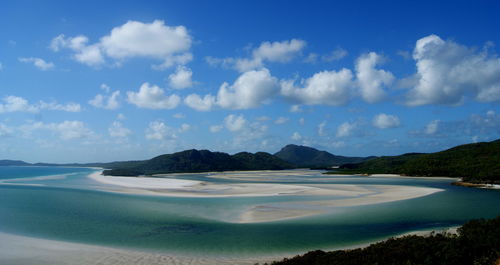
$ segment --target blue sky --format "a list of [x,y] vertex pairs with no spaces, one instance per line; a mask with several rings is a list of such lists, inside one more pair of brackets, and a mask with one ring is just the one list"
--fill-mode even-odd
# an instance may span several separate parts
[[233,153],[241,151],[265,151],[273,153],[288,143],[307,145],[346,156],[393,155],[409,152],[434,152],[460,144],[498,139],[500,134],[500,59],[498,55],[500,3],[495,1],[121,1],[1,1],[0,7],[0,159],[19,159],[31,162],[83,162],[146,159],[160,154],[195,148]]

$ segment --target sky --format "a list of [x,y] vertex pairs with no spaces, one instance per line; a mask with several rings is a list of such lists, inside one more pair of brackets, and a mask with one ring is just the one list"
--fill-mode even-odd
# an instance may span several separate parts
[[287,144],[306,145],[343,156],[395,155],[410,152],[435,152],[461,144],[500,139],[500,59],[498,55],[500,40],[500,1],[209,1],[0,1],[0,159],[16,159],[32,162],[101,162],[152,158],[157,155],[191,149],[206,149],[231,153],[264,151],[274,153]]

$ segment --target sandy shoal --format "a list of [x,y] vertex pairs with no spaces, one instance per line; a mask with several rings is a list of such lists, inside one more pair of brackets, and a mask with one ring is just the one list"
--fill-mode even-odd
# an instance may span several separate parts
[[[429,195],[443,190],[435,188],[397,185],[363,185],[341,184],[296,184],[254,183],[220,184],[208,182],[167,178],[125,177],[119,177],[103,176],[98,172],[88,176],[94,180],[101,183],[113,185],[104,189],[108,191],[124,193],[159,196],[188,197],[245,197],[268,196],[309,196],[308,200],[295,200],[287,202],[277,202],[259,203],[243,206],[237,210],[237,214],[229,217],[213,215],[209,218],[225,222],[238,223],[248,223],[271,222],[330,213],[339,207],[349,207],[376,204],[411,199]],[[271,174],[268,172],[262,172],[259,174]],[[316,201],[314,196],[318,196]]]
[[202,265],[217,264],[225,265],[236,264],[243,264],[241,265],[269,262],[280,258],[281,257],[253,258],[207,257],[200,256],[200,257],[173,255],[107,247],[36,238],[16,235],[0,232],[0,264],[17,265],[93,265],[97,264],[102,265],[171,265],[198,264]]

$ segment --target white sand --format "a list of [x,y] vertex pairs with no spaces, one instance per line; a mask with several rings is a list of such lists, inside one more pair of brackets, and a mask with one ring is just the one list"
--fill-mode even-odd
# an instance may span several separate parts
[[5,265],[93,265],[97,264],[102,265],[171,265],[191,265],[198,264],[202,265],[215,264],[227,265],[234,264],[254,264],[258,262],[262,263],[274,260],[282,259],[282,257],[248,258],[202,257],[191,257],[158,253],[153,253],[141,251],[98,246],[92,245],[34,238],[4,233],[0,232],[0,264]]
[[[391,185],[360,185],[338,184],[277,184],[255,183],[221,184],[208,182],[167,178],[129,177],[120,177],[104,176],[97,172],[89,176],[92,180],[113,186],[102,188],[108,191],[115,192],[147,195],[185,197],[245,197],[268,196],[318,196],[318,200],[282,202],[278,203],[263,203],[255,204],[239,209],[231,216],[220,216],[213,214],[209,218],[225,222],[242,223],[272,222],[288,219],[305,217],[333,212],[335,208],[376,204],[416,198],[429,195],[443,190],[433,188]],[[245,177],[256,179],[287,176],[291,173],[303,176],[303,172],[311,175],[311,171],[306,172],[298,171],[260,171],[256,172],[241,172],[217,173],[209,176],[239,179]],[[319,196],[331,196],[327,200]]]

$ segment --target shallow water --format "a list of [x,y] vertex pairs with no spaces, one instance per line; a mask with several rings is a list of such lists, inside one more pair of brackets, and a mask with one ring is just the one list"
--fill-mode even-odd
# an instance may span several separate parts
[[[337,207],[328,214],[282,221],[264,223],[242,224],[222,222],[224,216],[230,217],[238,213],[241,208],[259,203],[270,203],[318,199],[305,196],[236,197],[226,198],[188,198],[147,196],[111,193],[95,190],[103,186],[86,177],[94,169],[72,168],[0,167],[0,219],[0,230],[9,233],[110,246],[126,247],[165,252],[191,255],[236,256],[273,255],[283,253],[294,253],[321,248],[325,249],[340,248],[368,242],[415,230],[438,229],[460,225],[472,218],[490,218],[500,214],[500,191],[452,186],[449,179],[379,178],[353,176],[349,177],[333,177],[314,172],[313,176],[283,176],[267,179],[265,183],[321,183],[371,185],[403,185],[439,188],[445,191],[414,199],[365,206],[347,207]],[[240,180],[215,179],[206,174],[176,175],[177,178],[225,183],[256,182],[248,179]],[[35,184],[43,186],[28,186],[24,184]]]

